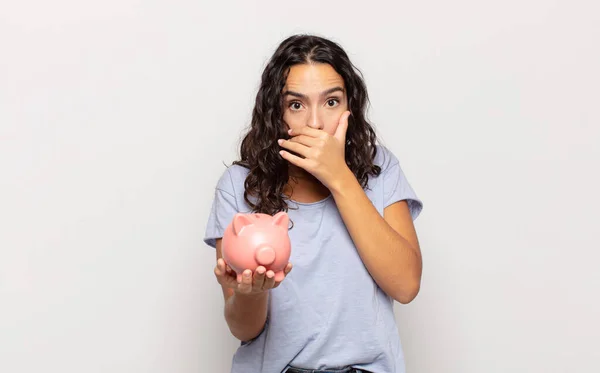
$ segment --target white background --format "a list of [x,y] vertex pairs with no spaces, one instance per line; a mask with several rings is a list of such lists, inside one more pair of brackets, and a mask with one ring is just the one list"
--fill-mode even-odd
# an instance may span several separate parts
[[413,187],[426,205],[416,224],[425,258],[422,292],[412,304],[395,308],[410,373],[553,372],[600,372],[599,190],[600,132],[600,7],[596,1],[550,0],[376,2],[350,1],[257,2],[24,0],[0,3],[0,372],[123,372],[228,372],[236,344],[222,317],[222,295],[213,275],[214,253],[202,240],[215,182],[236,153],[240,133],[248,123],[262,68],[280,41],[295,32],[311,32],[339,41],[364,74],[372,101],[370,116],[385,144],[395,152]]

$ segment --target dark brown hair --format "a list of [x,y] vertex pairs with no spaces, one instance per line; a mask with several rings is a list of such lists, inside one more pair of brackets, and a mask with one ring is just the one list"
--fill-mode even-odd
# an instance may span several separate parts
[[[376,133],[365,117],[368,100],[367,89],[359,71],[351,62],[345,51],[336,43],[321,37],[310,35],[294,35],[284,40],[272,56],[263,72],[260,86],[256,98],[249,130],[241,142],[240,159],[234,162],[249,169],[245,184],[244,198],[254,212],[260,212],[272,215],[280,211],[288,211],[284,189],[288,181],[288,162],[279,155],[280,148],[277,142],[278,138],[289,138],[286,125],[283,121],[283,99],[282,94],[291,66],[298,64],[313,63],[328,63],[344,79],[348,100],[348,110],[352,113],[349,118],[345,149],[346,163],[364,189],[367,185],[369,175],[379,175],[381,168],[373,163],[376,152]],[[254,197],[255,201],[250,200],[250,196]]]

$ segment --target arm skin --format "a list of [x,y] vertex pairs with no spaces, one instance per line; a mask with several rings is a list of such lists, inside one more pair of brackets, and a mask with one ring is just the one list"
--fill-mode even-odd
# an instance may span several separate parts
[[[267,305],[269,293],[266,291],[256,294],[245,294],[235,291],[232,287],[222,286],[223,294],[225,302],[224,309],[224,316],[232,335],[241,341],[248,341],[258,336],[263,329],[266,321],[267,313]],[[217,239],[217,260],[222,259],[221,248],[221,239]],[[247,281],[247,277],[242,279],[242,282]]]
[[343,220],[366,267],[380,288],[397,301],[404,304],[411,302],[419,292],[421,280],[422,262],[420,248],[410,212],[406,201],[399,201],[385,208],[383,216],[376,210],[345,161],[344,148],[350,112],[346,111],[340,118],[339,123],[333,135],[321,130],[307,126],[287,131],[292,137],[288,140],[280,139],[279,144],[284,150],[280,151],[281,157],[311,173],[329,189],[334,198]]
[[[262,266],[257,267],[253,273],[249,268],[242,272],[242,281],[238,282],[236,273],[225,262],[222,256],[222,239],[216,239],[216,246],[217,264],[214,270],[217,280],[221,285],[225,302],[224,307],[224,316],[232,335],[241,341],[249,341],[257,337],[263,330],[267,319],[269,291],[278,287],[283,280],[276,282],[274,272]],[[285,277],[289,274],[293,266],[289,262],[284,270]]]
[[344,176],[333,183],[330,189],[346,226],[367,269],[378,285],[389,295],[398,302],[405,304],[410,303],[418,294],[420,287],[422,268],[422,261],[419,243],[410,212],[406,201],[399,201],[385,208],[383,216],[377,211],[352,173],[348,168]]

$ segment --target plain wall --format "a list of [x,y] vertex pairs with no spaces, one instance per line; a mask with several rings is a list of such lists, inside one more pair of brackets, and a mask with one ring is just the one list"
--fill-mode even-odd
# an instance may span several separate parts
[[369,115],[384,143],[396,153],[409,180],[426,207],[416,222],[424,257],[424,274],[421,292],[413,303],[396,307],[409,373],[554,372],[600,372],[599,182],[600,156],[600,7],[596,1],[378,1],[228,2],[115,0],[99,2],[31,0],[0,3],[0,372],[112,372],[228,372],[236,343],[222,318],[222,295],[213,274],[215,253],[201,242],[216,181],[235,156],[240,133],[248,123],[263,66],[280,41],[295,32],[315,33],[339,41],[365,76],[372,104]]

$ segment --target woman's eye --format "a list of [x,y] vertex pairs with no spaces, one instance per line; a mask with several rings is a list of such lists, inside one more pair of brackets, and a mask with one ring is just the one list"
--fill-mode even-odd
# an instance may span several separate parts
[[302,106],[301,104],[297,102],[294,102],[290,104],[290,108],[292,108],[294,110],[300,110]]
[[338,102],[338,100],[336,99],[329,99],[327,103],[330,107],[334,107]]

